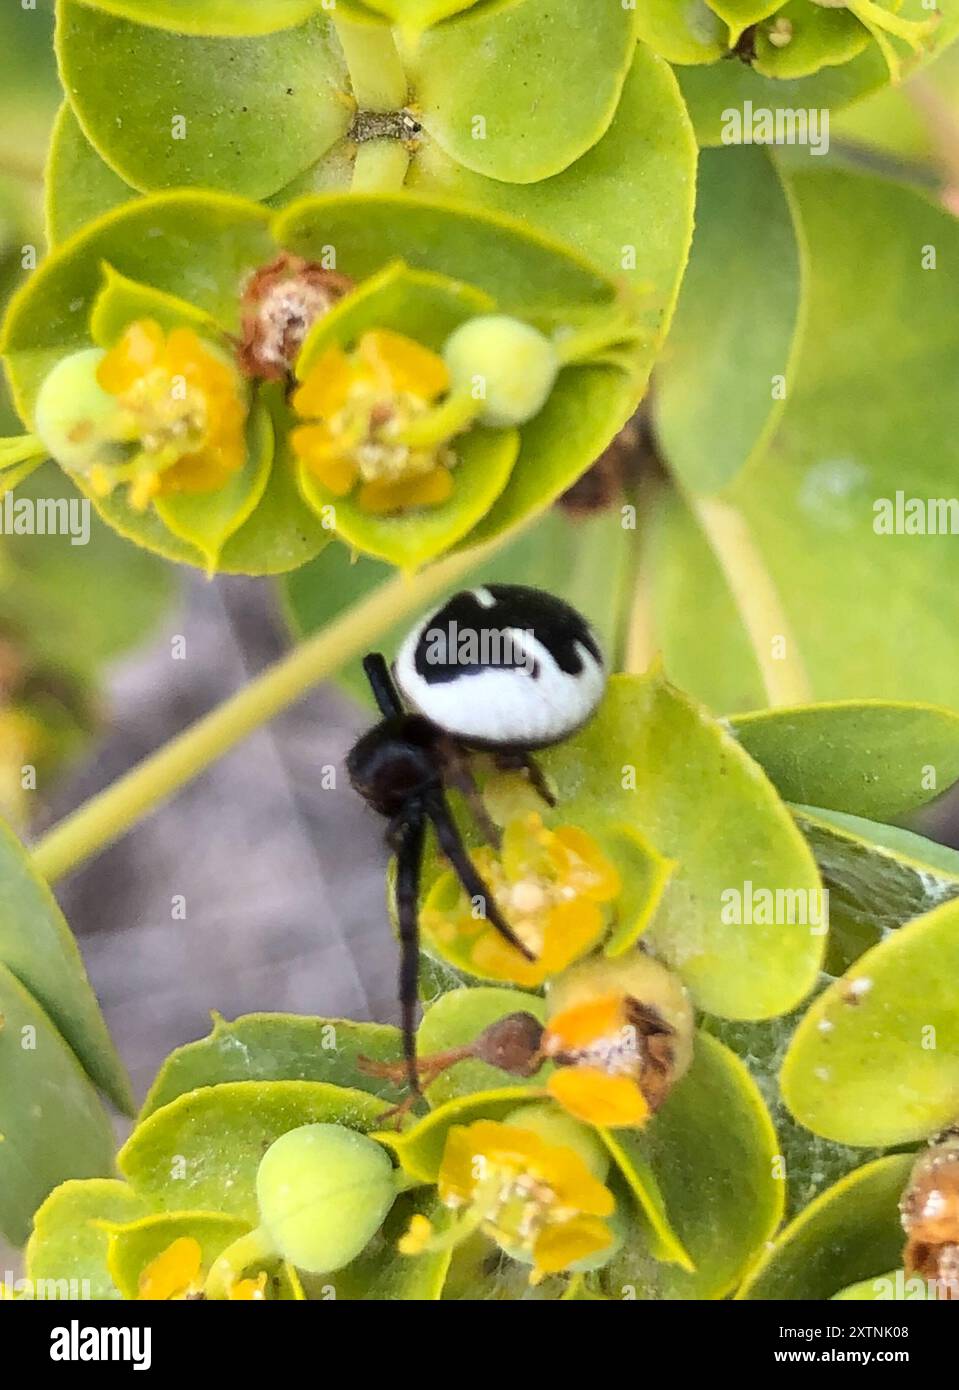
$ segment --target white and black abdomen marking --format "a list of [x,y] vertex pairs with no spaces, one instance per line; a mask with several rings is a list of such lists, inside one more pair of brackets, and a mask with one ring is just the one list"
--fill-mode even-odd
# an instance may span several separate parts
[[414,629],[402,643],[394,665],[394,678],[405,700],[420,713],[468,745],[533,749],[559,742],[586,722],[602,698],[606,676],[598,640],[586,620],[566,603],[537,589],[508,585],[491,585],[458,593]]

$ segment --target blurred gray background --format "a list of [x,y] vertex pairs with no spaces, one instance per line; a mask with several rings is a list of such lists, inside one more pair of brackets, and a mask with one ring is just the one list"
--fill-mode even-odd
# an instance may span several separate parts
[[[382,827],[348,785],[342,765],[343,754],[371,717],[333,687],[324,685],[240,745],[111,847],[55,886],[57,895],[79,942],[108,1023],[141,1098],[166,1053],[208,1031],[211,1008],[231,1017],[244,1012],[282,1010],[394,1021],[396,954],[385,908]],[[109,672],[105,730],[80,769],[60,781],[47,801],[35,833],[73,809],[229,695],[281,654],[290,642],[271,581],[222,577],[211,583],[186,571],[179,597],[147,644]],[[337,789],[321,789],[321,768],[336,765]],[[172,659],[173,637],[185,637],[186,660]],[[173,917],[173,898],[185,897],[185,920]]]

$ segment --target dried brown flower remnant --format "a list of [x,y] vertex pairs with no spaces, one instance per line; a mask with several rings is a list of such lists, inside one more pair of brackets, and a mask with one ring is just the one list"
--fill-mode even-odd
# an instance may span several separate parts
[[246,285],[242,299],[242,338],[238,353],[239,365],[246,375],[269,380],[283,379],[291,372],[306,336],[313,324],[355,286],[349,277],[284,251],[275,261],[257,270]]
[[907,1236],[904,1258],[906,1273],[937,1281],[941,1288],[941,1298],[959,1301],[959,1131],[950,1131],[946,1136],[935,1142],[919,1156],[900,1204],[901,1220]]

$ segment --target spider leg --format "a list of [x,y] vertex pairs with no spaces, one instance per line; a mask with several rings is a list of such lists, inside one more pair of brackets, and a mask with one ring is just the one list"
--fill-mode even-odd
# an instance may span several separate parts
[[461,793],[467,801],[473,817],[489,844],[498,849],[502,839],[501,831],[489,814],[469,764],[468,756],[460,746],[450,739],[444,750],[443,772],[446,783]]
[[434,794],[424,800],[424,808],[434,827],[440,847],[452,866],[463,887],[470,898],[482,900],[485,917],[508,943],[516,949],[530,962],[536,959],[534,953],[524,944],[505,920],[497,907],[492,893],[472,863],[443,795]]
[[498,768],[504,771],[525,770],[530,784],[547,806],[553,807],[557,804],[556,798],[550,788],[543,772],[536,760],[527,752],[502,752],[496,756],[495,761]]
[[417,807],[397,835],[396,854],[397,869],[395,891],[400,947],[399,989],[401,1008],[401,1021],[406,1070],[411,1095],[422,1097],[416,1058],[415,1018],[418,999],[419,949],[418,903],[425,824],[422,814]]
[[363,668],[380,712],[386,718],[398,715],[404,711],[386,661],[381,653],[374,652],[366,655],[363,659]]

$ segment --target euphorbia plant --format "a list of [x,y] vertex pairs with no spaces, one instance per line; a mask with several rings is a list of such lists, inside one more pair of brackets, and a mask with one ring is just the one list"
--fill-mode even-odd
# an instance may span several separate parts
[[[955,1132],[959,1111],[959,1019],[952,994],[959,856],[919,834],[924,808],[959,780],[954,557],[948,538],[877,522],[900,492],[946,493],[956,445],[946,381],[955,367],[958,233],[941,199],[862,169],[853,150],[726,148],[733,114],[804,106],[841,122],[848,103],[922,68],[956,33],[955,3],[649,3],[537,0],[58,0],[56,50],[63,95],[45,170],[47,255],[34,267],[30,200],[0,192],[4,296],[4,356],[13,407],[0,448],[3,491],[23,501],[57,488],[96,507],[103,595],[89,624],[97,661],[66,661],[60,609],[38,599],[88,568],[26,574],[19,541],[1,617],[14,638],[4,693],[8,764],[44,763],[23,744],[25,719],[80,718],[95,666],[153,612],[161,563],[278,576],[297,645],[273,668],[26,850],[0,836],[0,1227],[26,1250],[27,1279],[84,1279],[95,1297],[137,1299],[665,1299],[884,1297],[917,1277],[937,1297],[956,1271]],[[503,939],[429,840],[417,897],[423,945],[416,1078],[393,1026],[267,1013],[223,1021],[167,1058],[117,1157],[100,1093],[129,1113],[134,1099],[50,887],[318,680],[336,675],[358,692],[357,659],[374,646],[392,655],[409,623],[458,586],[499,581],[547,589],[585,611],[615,673],[592,720],[538,756],[542,785],[478,752],[469,757],[473,796],[449,795],[470,860],[526,952]],[[66,666],[80,695],[51,712],[49,668]]]

